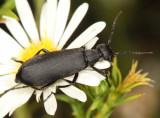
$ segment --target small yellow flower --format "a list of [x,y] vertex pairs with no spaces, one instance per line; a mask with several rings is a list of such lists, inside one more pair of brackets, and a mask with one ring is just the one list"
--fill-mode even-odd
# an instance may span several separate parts
[[142,70],[140,70],[136,71],[136,67],[137,69],[138,62],[136,61],[137,62],[133,63],[130,71],[121,84],[121,86],[120,84],[117,88],[117,91],[126,92],[132,91],[130,90],[138,86],[143,85],[149,85],[149,82],[152,80],[149,78],[147,78],[148,73],[142,73],[141,75]]

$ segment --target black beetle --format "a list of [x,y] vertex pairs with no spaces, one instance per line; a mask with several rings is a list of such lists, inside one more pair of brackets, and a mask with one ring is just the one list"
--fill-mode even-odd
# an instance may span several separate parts
[[[85,47],[78,48],[65,50],[50,52],[46,49],[42,49],[36,53],[34,57],[30,59],[25,62],[24,63],[20,61],[14,60],[22,63],[22,65],[16,75],[16,83],[22,83],[33,88],[38,90],[42,90],[48,87],[53,84],[58,80],[72,75],[75,75],[72,82],[68,85],[60,86],[57,87],[67,87],[75,83],[78,77],[78,72],[82,71],[83,70],[89,66],[99,73],[106,77],[107,77],[107,74],[101,71],[94,67],[94,64],[99,61],[100,57],[101,58],[110,62],[113,58],[115,55],[122,54],[146,54],[151,52],[119,52],[113,53],[109,45],[111,41],[111,37],[112,37],[116,21],[121,12],[116,16],[112,26],[112,31],[110,37],[108,41],[108,44],[99,44],[95,49],[85,50]],[[45,52],[44,54],[40,54],[41,51]],[[106,79],[109,85],[110,86],[108,79]]]
[[[106,76],[107,75],[94,67],[94,65],[100,58],[104,58],[104,59],[109,61],[113,58],[114,54],[107,44],[99,44],[96,49],[84,50],[86,49],[82,47],[80,48],[72,49],[59,51],[49,52],[45,49],[40,50],[34,57],[30,59],[23,63],[18,72],[16,76],[16,82],[18,83],[22,83],[36,89],[38,89],[37,87],[41,86],[40,90],[41,90],[51,85],[57,81],[58,80],[75,74],[74,78],[72,82],[73,83],[75,82],[78,76],[78,72],[82,71],[83,70],[87,67],[89,66],[93,68],[96,71]],[[42,51],[46,52],[43,54],[37,55]]]

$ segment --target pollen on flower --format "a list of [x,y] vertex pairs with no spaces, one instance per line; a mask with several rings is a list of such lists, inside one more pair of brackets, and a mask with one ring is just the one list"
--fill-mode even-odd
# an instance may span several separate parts
[[[30,43],[30,47],[28,47],[22,50],[20,50],[20,57],[23,62],[24,62],[31,58],[40,50],[44,48],[48,50],[49,51],[56,51],[57,49],[54,45],[52,41],[50,39],[46,38],[44,39],[43,37],[40,42],[38,44]],[[45,52],[41,52],[40,54],[44,53]]]

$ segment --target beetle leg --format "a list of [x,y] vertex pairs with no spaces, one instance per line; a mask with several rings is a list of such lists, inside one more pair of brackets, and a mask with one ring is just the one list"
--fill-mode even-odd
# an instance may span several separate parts
[[85,51],[85,48],[86,50],[85,45],[84,45],[79,48],[83,48]]
[[[76,73],[73,79],[73,81],[71,81],[71,83],[69,85],[57,86],[59,88],[63,88],[73,85],[76,81],[78,77],[78,73]],[[41,87],[42,88],[39,88],[32,86],[31,87],[37,90],[43,90],[47,88],[53,84],[54,83],[50,83],[46,85]]]
[[70,82],[71,83],[67,85],[57,86],[59,88],[63,88],[68,87],[74,84],[75,84],[76,80],[77,82],[78,77],[78,73],[77,72],[74,76],[73,80]]
[[11,59],[14,61],[20,63],[25,63],[22,61],[18,60],[14,58]]
[[[109,79],[107,75],[106,78],[106,80],[109,86],[110,88],[111,86],[108,79]],[[106,73],[106,75],[110,73],[108,70]]]
[[44,104],[51,96],[51,95],[55,95],[54,94],[52,91],[51,94],[44,100]]
[[46,49],[44,48],[40,50],[34,55],[38,55],[42,50],[44,53],[50,52]]
[[110,88],[111,86],[109,82],[107,74],[101,71],[95,67],[93,66],[91,66],[91,68],[100,74],[106,77],[106,80],[109,86]]
[[4,93],[8,92],[12,90],[15,90],[25,88],[29,87],[30,86],[25,86],[17,87],[16,89],[16,85],[15,87],[13,87],[3,92]]
[[39,90],[43,90],[47,88],[53,84],[54,83],[50,83],[46,85],[41,87],[42,88],[36,88],[38,87],[30,86],[34,89]]
[[77,81],[79,73],[76,73],[74,76],[73,81],[71,81],[71,84],[75,84],[76,80]]

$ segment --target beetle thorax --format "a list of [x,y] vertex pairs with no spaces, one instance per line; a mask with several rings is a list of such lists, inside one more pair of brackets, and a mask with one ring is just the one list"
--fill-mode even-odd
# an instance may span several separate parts
[[101,57],[100,51],[96,49],[89,49],[91,50],[86,50],[85,53],[85,57],[86,61],[88,64],[89,65],[94,65]]

